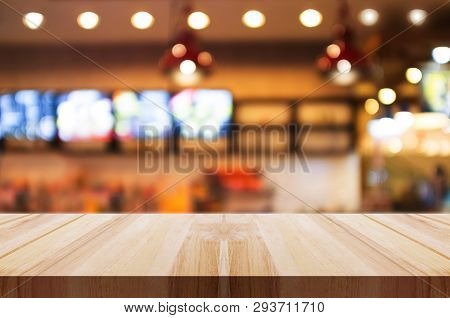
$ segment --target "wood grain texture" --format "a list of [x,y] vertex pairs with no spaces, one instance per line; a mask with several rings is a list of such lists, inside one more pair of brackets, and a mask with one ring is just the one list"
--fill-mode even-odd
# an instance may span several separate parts
[[106,297],[160,297],[179,296],[194,297],[240,296],[271,297],[338,297],[445,297],[449,294],[450,253],[450,215],[350,214],[224,214],[171,215],[151,214],[34,214],[30,215],[0,215],[0,293],[9,297]]

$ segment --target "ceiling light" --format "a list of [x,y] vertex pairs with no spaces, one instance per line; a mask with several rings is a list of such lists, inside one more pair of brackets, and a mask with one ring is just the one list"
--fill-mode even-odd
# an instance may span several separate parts
[[448,47],[437,47],[432,50],[432,56],[434,61],[439,64],[445,64],[449,62],[450,56],[450,48]]
[[419,9],[414,9],[408,12],[408,20],[414,25],[420,26],[421,25],[425,22],[427,16],[427,12],[425,10]]
[[99,21],[99,17],[96,13],[87,11],[89,12],[84,12],[79,15],[77,19],[77,21],[80,27],[88,30],[93,29],[98,25]]
[[327,47],[326,51],[327,55],[332,58],[336,58],[341,54],[341,50],[339,46],[336,44],[331,44]]
[[310,28],[315,27],[321,24],[322,20],[322,15],[319,11],[312,9],[307,9],[300,14],[299,19],[301,23],[305,26]]
[[131,24],[136,28],[142,30],[146,29],[152,26],[154,22],[154,18],[150,13],[143,11],[139,11],[141,12],[136,12],[131,18]]
[[30,29],[38,29],[42,24],[44,20],[44,16],[40,13],[34,12],[30,12],[24,15],[22,20],[24,25]]
[[198,30],[204,29],[208,27],[210,23],[210,19],[208,15],[202,12],[198,11],[190,14],[189,15],[187,21],[188,25],[193,29]]
[[378,101],[372,98],[366,100],[364,105],[365,109],[368,114],[373,115],[377,113],[379,109],[379,105]]
[[389,88],[381,88],[378,93],[378,97],[379,101],[385,105],[389,105],[395,102],[396,98],[396,94],[394,90]]
[[266,19],[264,14],[259,11],[255,10],[250,10],[245,13],[242,18],[242,21],[247,27],[252,28],[258,28],[262,27],[265,23]]
[[185,60],[181,62],[179,67],[180,71],[183,75],[191,75],[195,73],[196,69],[197,68],[195,63],[193,61],[189,60]]
[[416,84],[420,82],[422,78],[422,72],[417,68],[408,68],[405,74],[407,81],[412,84]]
[[379,17],[379,13],[376,10],[372,9],[365,9],[360,12],[358,17],[360,22],[364,25],[369,26],[371,26],[377,23]]

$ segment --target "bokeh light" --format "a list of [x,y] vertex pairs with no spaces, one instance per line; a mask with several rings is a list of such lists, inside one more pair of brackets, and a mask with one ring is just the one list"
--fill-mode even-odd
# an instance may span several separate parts
[[258,28],[262,27],[265,23],[266,19],[264,14],[259,11],[255,10],[250,10],[245,13],[242,18],[242,21],[247,27],[252,28]]
[[307,9],[300,14],[299,19],[302,24],[303,25],[310,28],[315,27],[316,27],[321,24],[322,20],[322,15],[319,11],[312,9]]
[[44,21],[44,17],[41,13],[35,12],[30,12],[24,15],[22,20],[24,25],[28,28],[33,30],[37,29],[41,26]]
[[77,19],[78,24],[81,28],[89,30],[94,29],[99,23],[99,17],[96,13],[87,11],[89,12],[84,12],[79,15]]
[[379,18],[379,14],[376,10],[372,9],[368,8],[370,9],[365,9],[360,12],[358,16],[359,20],[362,24],[367,26],[371,26],[376,24]]
[[395,102],[396,98],[396,94],[394,90],[390,88],[383,88],[379,90],[378,95],[378,99],[382,104],[386,105],[390,105]]
[[154,17],[149,13],[144,11],[139,11],[141,12],[136,12],[131,18],[131,24],[136,28],[142,30],[147,29],[153,25],[154,21]]
[[377,113],[379,109],[379,105],[378,101],[372,98],[370,98],[366,100],[364,106],[365,110],[368,114],[373,115]]
[[422,72],[417,68],[408,68],[405,74],[407,81],[412,84],[416,84],[420,82],[422,78]]
[[187,22],[189,26],[193,29],[197,30],[201,30],[207,28],[210,24],[210,19],[208,15],[202,12],[198,11],[197,11],[190,14],[189,14]]

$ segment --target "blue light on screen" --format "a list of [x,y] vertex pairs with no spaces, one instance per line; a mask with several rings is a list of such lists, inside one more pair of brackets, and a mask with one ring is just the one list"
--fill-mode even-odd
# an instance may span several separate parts
[[20,91],[8,93],[0,95],[0,137],[13,138],[21,140],[31,140],[42,139],[48,141],[53,139],[56,133],[54,97],[54,92],[40,92],[36,90],[20,90]]

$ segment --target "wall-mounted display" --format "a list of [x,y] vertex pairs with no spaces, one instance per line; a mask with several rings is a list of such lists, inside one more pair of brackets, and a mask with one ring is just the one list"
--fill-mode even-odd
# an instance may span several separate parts
[[175,120],[180,130],[180,136],[184,138],[191,138],[214,139],[222,135],[227,131],[229,122],[231,121],[233,109],[233,100],[232,95],[229,91],[225,90],[193,89],[186,89],[173,96],[170,101],[169,105]]
[[120,140],[138,139],[142,139],[146,137],[166,137],[172,130],[172,121],[169,109],[168,110],[169,93],[163,90],[147,90],[136,92],[129,90],[118,90],[113,93],[112,98],[115,117],[116,121],[114,130],[117,136]]
[[111,141],[114,124],[114,119],[112,111],[112,100],[105,94],[96,90],[75,90],[58,95],[57,116],[57,120],[58,134],[60,139],[65,142],[74,141]]
[[35,90],[22,90],[0,95],[0,138],[13,139],[17,140],[30,141],[39,140],[50,141],[54,139],[56,134],[56,129],[55,118],[56,114],[55,105],[55,97],[54,93],[50,91],[42,92]]

